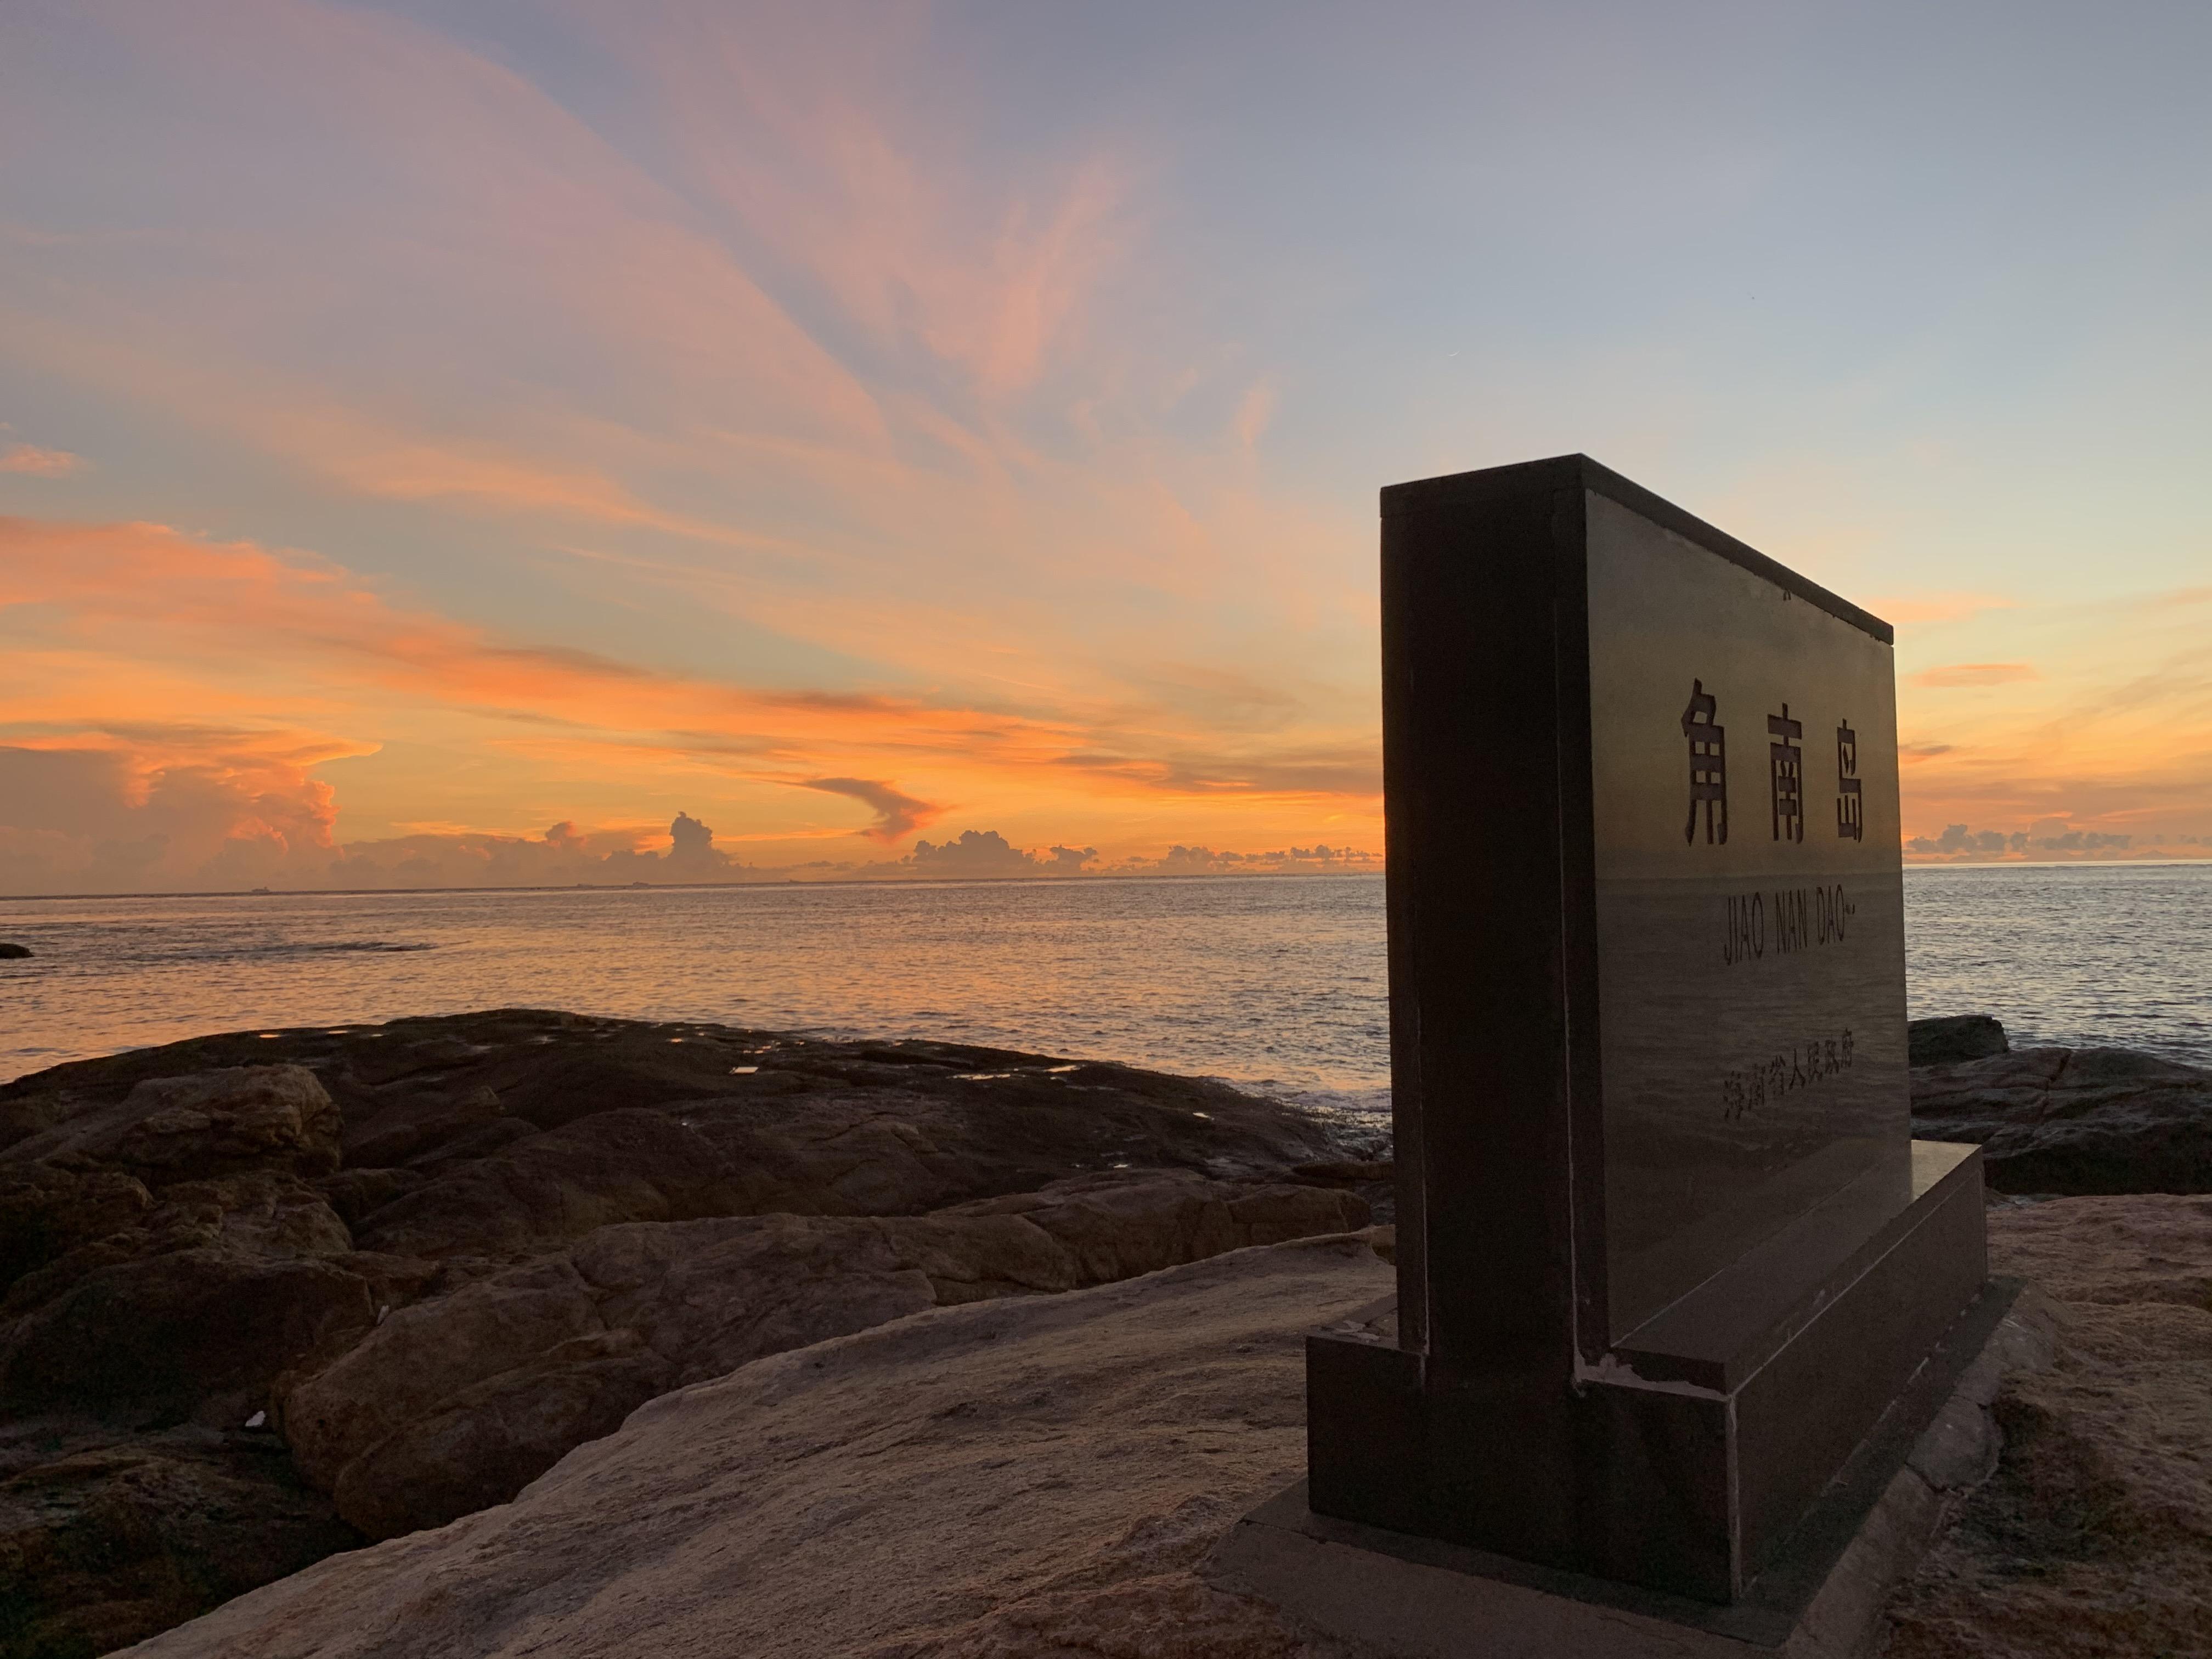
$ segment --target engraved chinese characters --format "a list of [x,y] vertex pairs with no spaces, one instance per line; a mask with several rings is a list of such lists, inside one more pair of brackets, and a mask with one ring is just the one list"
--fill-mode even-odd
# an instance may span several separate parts
[[1591,505],[1589,561],[1591,769],[1610,1322],[1624,1332],[1799,1212],[1808,1194],[1850,1182],[1907,1139],[1903,1040],[1902,893],[1897,863],[1893,672],[1887,647],[1850,623],[1601,498]]
[[1862,805],[1863,786],[1857,774],[1857,735],[1847,722],[1839,722],[1837,731],[1838,799],[1836,804],[1837,834],[1840,837],[1856,841],[1863,839]]
[[1700,804],[1705,809],[1706,842],[1724,843],[1728,838],[1727,791],[1723,728],[1715,722],[1717,699],[1705,692],[1702,681],[1693,681],[1692,696],[1680,719],[1681,730],[1689,744],[1690,806],[1684,833],[1686,841],[1694,840]]
[[[1707,844],[1724,844],[1728,839],[1728,794],[1724,726],[1718,722],[1718,700],[1700,678],[1693,679],[1691,696],[1679,722],[1689,751],[1689,805],[1683,839],[1694,842],[1702,807]],[[1802,721],[1790,717],[1789,702],[1784,702],[1779,714],[1768,715],[1766,724],[1771,738],[1769,778],[1772,840],[1803,842]],[[1835,813],[1838,836],[1855,840],[1863,839],[1862,782],[1857,775],[1857,737],[1846,720],[1837,727],[1838,769]]]

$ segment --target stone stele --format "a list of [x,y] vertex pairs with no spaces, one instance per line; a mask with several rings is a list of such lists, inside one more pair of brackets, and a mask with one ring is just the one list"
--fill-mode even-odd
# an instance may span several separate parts
[[1382,628],[1393,1075],[1400,1193],[1396,1318],[1309,1340],[1310,1512],[1714,1607],[1755,1600],[1762,1575],[1805,1579],[1806,1526],[1823,1493],[1985,1292],[1986,1259],[1977,1149],[1911,1139],[1892,629],[1885,623],[1583,456],[1402,483],[1382,491]]

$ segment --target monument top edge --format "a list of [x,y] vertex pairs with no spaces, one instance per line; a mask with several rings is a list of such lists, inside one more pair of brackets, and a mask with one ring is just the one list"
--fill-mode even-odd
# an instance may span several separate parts
[[1662,527],[1766,580],[1889,646],[1895,642],[1892,625],[1584,454],[1573,453],[1388,485],[1379,494],[1382,518],[1401,518],[1476,503],[1579,488],[1601,494]]

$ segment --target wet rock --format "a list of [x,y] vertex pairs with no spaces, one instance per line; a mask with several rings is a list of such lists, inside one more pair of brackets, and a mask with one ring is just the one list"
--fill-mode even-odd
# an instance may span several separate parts
[[1911,1067],[1959,1063],[2008,1053],[2008,1044],[2002,1023],[1988,1015],[1963,1015],[1912,1020],[1908,1025],[1908,1058]]
[[2212,1073],[2127,1050],[2038,1048],[1954,1065],[1915,1070],[1911,1085],[1914,1133],[1923,1138],[1981,1143],[1989,1185],[1999,1192],[2072,1194],[2102,1193],[2188,1193],[2212,1190]]

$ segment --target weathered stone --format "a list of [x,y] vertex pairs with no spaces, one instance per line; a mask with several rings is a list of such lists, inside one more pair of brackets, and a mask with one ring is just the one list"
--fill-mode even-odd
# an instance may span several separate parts
[[275,1437],[188,1428],[125,1439],[111,1428],[80,1419],[39,1419],[0,1429],[0,1655],[9,1659],[52,1659],[106,1653],[143,1638],[363,1540],[337,1516],[330,1500],[302,1482]]
[[366,1280],[326,1259],[269,1260],[225,1249],[185,1249],[97,1268],[9,1327],[0,1338],[0,1403],[18,1413],[71,1409],[149,1416],[159,1420],[241,1420],[264,1403],[276,1374],[342,1333],[364,1333],[374,1322]]
[[[318,1192],[288,1176],[261,1170],[214,1180],[176,1182],[159,1189],[158,1201],[129,1224],[105,1231],[18,1278],[0,1303],[0,1319],[14,1317],[45,1304],[92,1273],[124,1263],[186,1250],[208,1250],[279,1259],[342,1255],[351,1250],[351,1235]],[[42,1164],[29,1166],[36,1171],[60,1174]]]
[[134,1176],[115,1170],[75,1171],[33,1163],[26,1165],[0,1165],[0,1289],[14,1284],[22,1276],[80,1247],[136,1224],[154,1206],[145,1184]]
[[2040,1048],[1912,1073],[1913,1132],[1925,1139],[1980,1143],[1989,1185],[2001,1192],[2057,1194],[2212,1191],[2212,1073],[2126,1050]]
[[[651,1393],[724,1374],[763,1355],[809,1345],[936,1306],[1110,1282],[1256,1243],[1350,1230],[1366,1219],[1357,1196],[1323,1189],[1218,1184],[1183,1172],[1134,1172],[1060,1182],[1040,1194],[989,1200],[918,1218],[761,1216],[603,1227],[568,1250],[399,1311],[323,1372],[281,1389],[283,1425],[308,1478],[336,1493],[342,1515],[374,1537],[399,1526],[430,1526],[507,1497],[561,1453],[562,1425],[611,1424]],[[466,1460],[469,1447],[487,1449],[479,1464]],[[531,1398],[540,1385],[549,1393],[542,1410]]]
[[313,1072],[294,1065],[229,1068],[140,1081],[120,1102],[76,1115],[12,1144],[0,1156],[11,1163],[46,1160],[67,1168],[118,1168],[155,1185],[268,1170],[309,1176],[330,1173],[338,1166],[341,1114]]
[[583,1118],[457,1169],[383,1207],[362,1224],[362,1243],[392,1253],[420,1256],[518,1255],[549,1249],[605,1225],[630,1221],[668,1221],[738,1212],[749,1207],[715,1147],[680,1121],[659,1111],[633,1107]]
[[1913,1020],[1908,1023],[1909,1065],[1913,1067],[1963,1062],[2008,1053],[2008,1044],[2002,1023],[1988,1015],[1962,1015]]
[[[580,1439],[604,1433],[642,1399],[774,1352],[957,1302],[1041,1294],[1246,1243],[1346,1225],[1365,1215],[1357,1191],[1274,1193],[1262,1176],[1332,1155],[1329,1134],[1304,1114],[1212,1085],[1114,1066],[929,1043],[817,1043],[723,1028],[599,1020],[523,1011],[349,1029],[216,1037],[66,1066],[0,1087],[0,1263],[15,1269],[0,1308],[0,1410],[101,1412],[111,1444],[159,1442],[172,1422],[240,1425],[264,1408],[298,1437],[300,1458],[378,1532],[429,1524],[503,1498]],[[1024,1213],[938,1214],[945,1206],[1024,1192],[1079,1177]],[[331,1171],[342,1141],[356,1158],[404,1164]]]
[[359,1227],[367,1218],[389,1203],[426,1185],[430,1177],[425,1173],[401,1169],[343,1170],[314,1183],[331,1208],[350,1227]]
[[511,1498],[578,1445],[616,1431],[630,1412],[671,1386],[668,1363],[643,1347],[634,1332],[604,1332],[560,1345],[523,1366],[471,1386],[347,1465],[332,1494],[337,1510],[373,1539],[430,1528]]
[[2203,1381],[2212,1358],[2212,1316],[2203,1289],[2212,1274],[2212,1198],[2081,1197],[1993,1210],[1988,1218],[1993,1267],[2040,1276],[2057,1303],[2060,1340],[2050,1368],[2012,1373],[1996,1393],[1992,1407],[2003,1439],[1994,1474],[1958,1505],[1952,1531],[1892,1604],[1888,1659],[2055,1659],[2078,1655],[2193,1653],[2212,1650],[2212,1403]]
[[343,1659],[485,1651],[487,1640],[552,1659],[589,1654],[1122,1655],[1164,1659],[1337,1659],[1256,1602],[1207,1589],[1194,1571],[1223,1528],[1295,1474],[1304,1453],[1300,1334],[1388,1293],[1391,1273],[1357,1237],[1237,1253],[1109,1288],[950,1308],[760,1361],[710,1384],[660,1396],[535,1480],[510,1504],[322,1563],[149,1644],[142,1659],[294,1655]]

